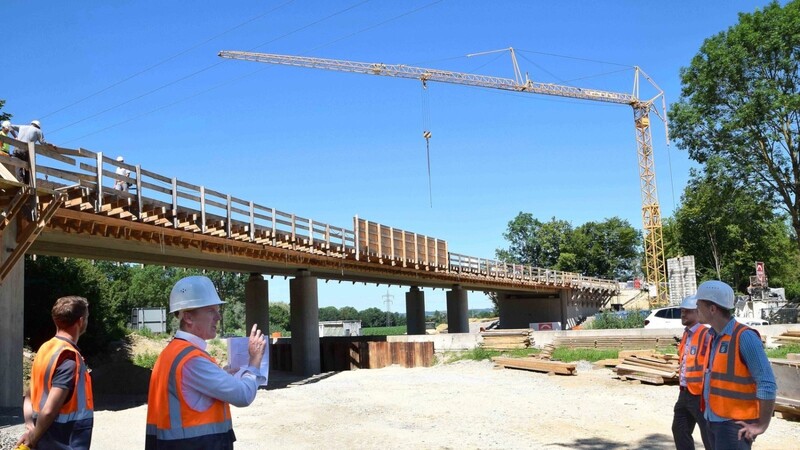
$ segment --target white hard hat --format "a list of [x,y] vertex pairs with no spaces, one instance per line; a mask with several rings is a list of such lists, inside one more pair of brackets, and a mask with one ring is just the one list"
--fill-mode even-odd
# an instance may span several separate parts
[[208,277],[202,276],[189,276],[178,281],[172,289],[170,295],[170,314],[180,311],[199,308],[207,306],[225,304],[220,298],[212,282]]
[[11,126],[11,125],[10,121],[6,120],[2,122],[2,128],[10,128]]
[[124,160],[123,156],[118,156],[116,159],[116,161],[121,162],[125,161]]
[[721,281],[713,280],[704,282],[699,286],[695,295],[697,300],[704,300],[712,302],[726,309],[734,309],[734,291],[729,285]]
[[697,308],[697,298],[695,295],[691,295],[684,298],[680,306],[680,308],[693,310]]
[[37,127],[38,128],[42,127],[41,126],[40,122],[37,120],[32,120],[31,123],[31,125],[33,125]]

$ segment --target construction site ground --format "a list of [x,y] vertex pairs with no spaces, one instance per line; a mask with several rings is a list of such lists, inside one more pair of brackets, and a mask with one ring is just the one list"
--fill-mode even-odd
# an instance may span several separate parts
[[[462,361],[426,368],[407,369],[396,366],[380,369],[327,373],[305,379],[272,371],[269,388],[259,391],[253,404],[245,408],[231,408],[238,449],[303,449],[320,448],[389,449],[673,449],[671,433],[672,408],[678,393],[677,386],[655,386],[617,380],[609,368],[594,368],[589,362],[579,362],[577,376],[562,376],[509,369],[495,369],[490,361]],[[95,417],[93,449],[143,449],[146,409],[141,399],[119,398],[116,403],[106,401],[99,407]],[[800,440],[800,423],[775,417],[765,435],[758,438],[754,449],[794,449]],[[6,417],[6,425],[0,429],[3,435],[2,448],[9,448],[12,436],[18,436],[22,429],[13,418]],[[697,430],[695,438],[698,448],[702,447]]]

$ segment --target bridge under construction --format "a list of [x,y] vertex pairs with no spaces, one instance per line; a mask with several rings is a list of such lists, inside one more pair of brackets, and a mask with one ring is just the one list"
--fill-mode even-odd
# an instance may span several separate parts
[[[0,154],[0,231],[4,245],[0,265],[0,345],[3,349],[0,359],[0,406],[17,406],[22,388],[24,261],[25,253],[231,271],[251,274],[245,292],[247,328],[256,322],[262,330],[268,330],[269,320],[267,275],[289,276],[293,369],[297,373],[314,374],[320,371],[317,282],[321,280],[410,286],[405,298],[409,334],[425,334],[425,302],[423,288],[446,288],[449,333],[469,332],[467,291],[493,293],[498,301],[501,328],[521,328],[533,322],[560,322],[565,330],[597,310],[619,291],[618,282],[453,253],[445,240],[383,225],[356,216],[348,227],[323,223],[160,174],[91,151],[22,142],[2,136],[0,140],[28,154],[28,161]],[[23,169],[31,174],[27,183],[18,181],[15,172]]]

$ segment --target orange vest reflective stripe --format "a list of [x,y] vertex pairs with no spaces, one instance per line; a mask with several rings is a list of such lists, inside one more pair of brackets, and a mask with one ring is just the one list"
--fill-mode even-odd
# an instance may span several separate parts
[[[686,334],[682,339],[679,348],[680,361],[685,364],[684,373],[687,390],[694,395],[702,395],[704,372],[708,359],[710,339],[709,328],[704,325],[700,325],[692,335],[690,342],[686,343]],[[684,361],[684,352],[686,352],[685,357]]]
[[[216,364],[216,360],[205,352],[182,339],[173,339],[162,352],[157,360],[152,372],[149,389],[146,433],[148,437],[148,443],[154,438],[156,442],[169,441],[169,444],[179,444],[181,440],[191,439],[202,448],[200,441],[205,437],[214,437],[217,443],[221,434],[228,434],[232,437],[232,424],[229,404],[216,399],[206,411],[199,412],[191,408],[184,399],[182,389],[182,368],[192,358],[206,358]],[[179,445],[173,448],[183,448]]]
[[38,416],[44,407],[52,387],[52,380],[55,373],[60,355],[63,351],[68,350],[74,352],[76,365],[74,390],[70,398],[63,404],[54,422],[61,423],[68,423],[86,419],[93,418],[93,399],[91,378],[84,360],[75,346],[70,341],[54,337],[41,346],[37,353],[32,367],[31,382],[31,401],[34,417]]
[[719,342],[715,350],[713,365],[710,369],[709,392],[709,405],[715,414],[726,419],[739,420],[750,420],[759,418],[759,401],[756,396],[757,386],[741,356],[739,348],[739,339],[742,332],[752,329],[736,321],[730,335],[723,335],[719,337]]

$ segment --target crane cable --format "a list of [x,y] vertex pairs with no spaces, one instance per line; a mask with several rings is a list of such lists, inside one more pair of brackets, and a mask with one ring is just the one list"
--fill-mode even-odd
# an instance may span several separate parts
[[426,80],[422,79],[422,84],[421,99],[423,136],[426,142],[427,169],[429,190],[429,200],[430,206],[432,209],[432,187],[431,174],[430,151],[430,139],[432,136],[430,129],[429,99]]

